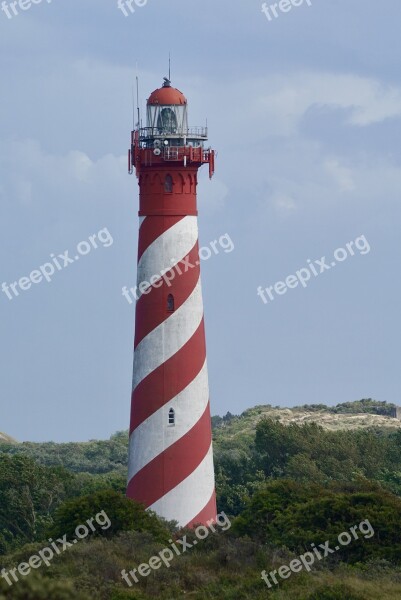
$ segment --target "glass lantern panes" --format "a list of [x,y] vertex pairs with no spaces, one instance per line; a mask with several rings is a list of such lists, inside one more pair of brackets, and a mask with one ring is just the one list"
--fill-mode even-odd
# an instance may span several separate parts
[[187,134],[188,127],[187,110],[187,105],[172,105],[168,106],[158,105],[148,105],[147,110],[147,126],[152,129],[153,135],[167,136],[172,135],[176,135],[183,136]]

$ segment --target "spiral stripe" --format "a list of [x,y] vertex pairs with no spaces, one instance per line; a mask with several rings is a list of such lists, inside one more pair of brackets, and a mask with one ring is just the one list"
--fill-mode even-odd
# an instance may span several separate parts
[[[138,262],[137,279],[138,288],[141,282],[147,282],[151,283],[152,278],[170,269],[188,255],[191,250],[197,241],[198,235],[197,218],[193,216],[187,216],[182,218],[163,233],[156,238],[153,242],[143,253]],[[138,299],[142,295],[140,289],[138,292]],[[153,217],[146,217],[149,219]]]
[[174,225],[184,218],[183,216],[165,216],[164,218],[152,217],[138,217],[141,219],[140,224],[141,229],[138,244],[138,261],[146,250],[157,238]]
[[[208,452],[202,461],[198,466],[189,476],[173,489],[151,505],[150,509],[163,516],[168,520],[177,519],[180,526],[186,526],[190,524],[194,516],[200,513],[205,506],[205,498],[209,499],[214,491],[214,480],[210,476],[213,471],[213,456],[212,445],[210,445]],[[215,504],[211,503],[211,511],[212,517],[216,515]]]
[[[171,400],[165,404],[163,410],[158,410],[140,424],[130,436],[130,454],[133,458],[129,467],[129,480],[155,457],[180,439],[194,427],[205,411],[209,400],[207,367],[206,362],[195,379],[181,392]],[[168,413],[170,409],[175,410],[177,425],[164,430],[163,426],[168,420]],[[146,443],[152,436],[152,431],[160,431],[164,434],[154,438],[154,442],[151,446]]]
[[187,523],[186,527],[191,527],[197,524],[201,524],[205,523],[209,526],[210,521],[216,521],[216,494],[213,488],[213,492],[209,500],[206,505],[202,508],[200,512]]
[[[176,486],[193,472],[204,458],[208,450],[211,440],[205,433],[210,433],[210,410],[208,404],[202,416],[191,430],[183,437],[166,449],[143,468],[130,481],[129,486],[138,500],[148,506]],[[167,464],[171,468],[166,468]]]
[[[187,387],[198,374],[202,367],[206,356],[204,324],[203,319],[192,338],[173,356],[154,371],[141,382],[132,393],[132,411],[130,433],[144,421]],[[168,379],[164,376],[168,373],[173,373],[176,375]]]
[[203,308],[200,278],[195,288],[184,304],[165,321],[163,322],[150,333],[140,342],[135,350],[134,358],[133,389],[147,376],[172,356],[192,337],[199,325],[203,317]]
[[[193,216],[168,216],[161,214],[153,214],[140,220],[138,248],[138,287],[142,284],[136,306],[136,329],[135,334],[128,478],[127,495],[166,518],[176,520],[182,525],[214,519],[216,514],[209,396],[199,257],[197,218]],[[174,307],[169,309],[169,294],[173,297]],[[149,290],[144,282],[148,282],[153,288]],[[169,421],[173,409],[173,422]]]
[[198,243],[196,243],[188,255],[182,260],[185,262],[178,265],[165,274],[165,279],[158,280],[156,287],[152,286],[150,290],[139,298],[136,307],[136,320],[135,341],[134,348],[136,348],[140,341],[161,323],[171,315],[165,311],[165,299],[170,292],[175,298],[175,311],[185,302],[187,298],[193,291],[199,279],[199,269],[195,267],[198,259]]

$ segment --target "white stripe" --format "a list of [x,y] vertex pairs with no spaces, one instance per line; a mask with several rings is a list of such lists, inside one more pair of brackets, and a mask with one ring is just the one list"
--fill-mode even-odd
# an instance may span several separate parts
[[[128,481],[147,464],[166,449],[176,442],[192,429],[202,416],[206,409],[209,399],[207,364],[205,359],[204,366],[192,382],[180,393],[144,421],[131,433],[129,447],[129,455],[130,459],[128,473]],[[168,426],[168,415],[170,408],[175,410],[175,425]]]
[[[150,284],[151,279],[156,276],[160,277],[162,272],[165,272],[181,261],[191,250],[194,246],[198,238],[197,216],[186,216],[158,237],[145,251],[138,262],[137,273],[137,288],[143,282]],[[142,294],[138,288],[137,293],[138,300]]]
[[208,453],[201,463],[186,479],[165,495],[150,506],[149,509],[168,520],[177,520],[180,526],[186,526],[204,508],[212,496],[214,488],[213,452],[211,443]]
[[140,216],[139,219],[139,229],[146,218],[146,216]]
[[199,326],[203,317],[203,307],[201,285],[201,281],[199,276],[198,282],[192,293],[182,305],[168,318],[147,335],[137,346],[134,353],[133,382],[133,391],[141,381],[153,371],[179,351],[184,345],[193,335]]

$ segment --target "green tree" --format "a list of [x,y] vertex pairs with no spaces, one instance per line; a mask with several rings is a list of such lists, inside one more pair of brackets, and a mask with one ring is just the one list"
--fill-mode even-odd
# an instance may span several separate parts
[[77,591],[74,586],[72,581],[65,580],[61,582],[51,580],[37,575],[31,576],[23,579],[10,588],[2,579],[0,583],[0,600],[90,600],[90,597],[86,593]]
[[49,532],[52,537],[67,535],[68,538],[74,538],[76,526],[85,524],[87,520],[104,511],[110,522],[110,526],[106,528],[97,527],[95,534],[110,538],[120,531],[148,531],[158,540],[165,541],[170,534],[169,530],[154,513],[147,511],[143,505],[129,499],[122,494],[111,490],[103,490],[93,494],[69,500],[60,505],[54,514],[54,522]]
[[[65,496],[65,490],[63,478],[61,472],[40,466],[27,456],[9,456],[0,453],[0,552],[4,552],[8,549],[12,548],[19,544],[38,539],[43,535],[52,518],[52,514],[59,503]],[[68,478],[68,474],[64,475]]]
[[333,549],[338,543],[338,536],[352,527],[358,527],[363,521],[367,523],[359,530],[358,538],[342,546],[340,554],[333,555],[334,559],[352,562],[364,561],[373,558],[382,558],[399,564],[401,557],[401,537],[399,533],[399,524],[401,520],[401,499],[368,483],[353,484],[353,489],[341,489],[339,484],[324,487],[312,484],[303,484],[284,479],[268,483],[264,489],[257,491],[249,501],[246,510],[234,521],[232,531],[242,535],[248,534],[262,542],[285,547],[297,553],[302,553],[311,549],[311,543],[318,545],[328,540]]

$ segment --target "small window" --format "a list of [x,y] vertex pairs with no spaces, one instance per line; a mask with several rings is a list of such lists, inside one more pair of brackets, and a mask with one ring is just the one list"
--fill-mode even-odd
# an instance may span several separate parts
[[171,408],[169,411],[168,416],[168,424],[171,425],[175,425],[175,413],[174,409]]
[[167,298],[167,308],[168,312],[174,312],[175,308],[174,296],[171,294],[169,294]]
[[165,179],[165,192],[168,193],[172,193],[173,191],[173,180],[171,175],[167,175]]

